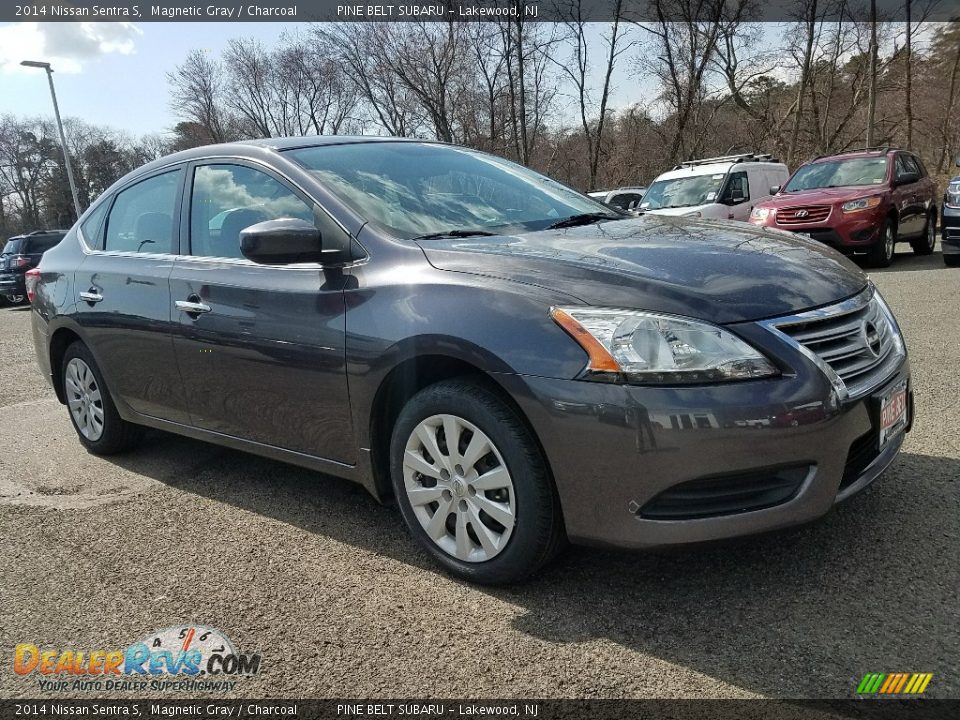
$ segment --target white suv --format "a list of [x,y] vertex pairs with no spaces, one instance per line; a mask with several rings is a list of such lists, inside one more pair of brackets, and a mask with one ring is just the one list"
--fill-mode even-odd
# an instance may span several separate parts
[[638,209],[642,213],[748,221],[753,205],[772,196],[787,180],[790,176],[786,165],[766,155],[746,154],[685,162],[662,174],[648,187]]

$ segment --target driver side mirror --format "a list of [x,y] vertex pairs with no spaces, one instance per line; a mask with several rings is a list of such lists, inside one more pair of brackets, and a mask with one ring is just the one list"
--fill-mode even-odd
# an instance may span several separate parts
[[775,195],[780,192],[782,186],[778,185],[774,186],[769,187],[769,194],[771,195]]
[[737,193],[739,194],[734,194],[730,196],[728,201],[730,205],[734,205],[739,204],[745,201],[746,197],[744,195]]
[[955,166],[960,167],[960,154],[958,154],[955,158]]
[[240,232],[240,249],[243,256],[257,263],[266,264],[285,264],[301,262],[318,262],[322,259],[321,234],[313,224],[298,218],[282,218],[261,222],[247,227]]

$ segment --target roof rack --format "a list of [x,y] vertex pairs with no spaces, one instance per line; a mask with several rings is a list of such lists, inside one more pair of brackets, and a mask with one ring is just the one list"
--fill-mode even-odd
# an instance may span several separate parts
[[866,152],[881,152],[885,153],[891,151],[903,149],[901,147],[890,145],[885,146],[867,147],[847,150],[841,152],[824,154],[816,157],[815,160],[817,160],[828,157]]
[[779,162],[778,158],[773,158],[771,154],[767,153],[747,153],[741,154],[699,159],[682,162],[672,168],[675,170],[709,164],[724,162],[730,162],[735,163],[752,161],[753,162]]

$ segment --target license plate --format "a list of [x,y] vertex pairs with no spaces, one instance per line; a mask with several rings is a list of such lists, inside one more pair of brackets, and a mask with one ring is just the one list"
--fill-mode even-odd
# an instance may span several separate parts
[[898,435],[905,428],[907,421],[907,394],[906,381],[903,381],[889,390],[881,399],[880,406],[880,423],[879,444],[882,448],[887,442]]

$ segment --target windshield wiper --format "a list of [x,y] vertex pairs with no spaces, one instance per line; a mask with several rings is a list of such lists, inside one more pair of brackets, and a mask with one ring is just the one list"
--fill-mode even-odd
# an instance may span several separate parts
[[584,213],[582,214],[576,214],[549,225],[546,229],[558,229],[586,225],[606,220],[610,220],[617,219],[617,217],[601,213]]
[[452,229],[449,230],[426,234],[414,237],[412,240],[425,240],[445,238],[462,238],[478,236],[494,236],[495,233],[477,229],[472,230],[466,229]]

